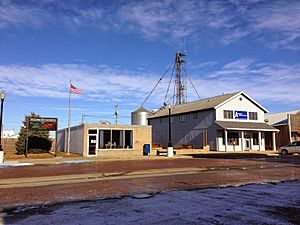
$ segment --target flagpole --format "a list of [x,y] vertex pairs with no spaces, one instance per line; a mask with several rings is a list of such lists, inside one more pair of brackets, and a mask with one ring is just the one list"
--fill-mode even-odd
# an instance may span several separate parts
[[71,85],[71,81],[70,79],[69,92],[69,104],[68,119],[68,135],[67,139],[68,137],[67,146],[67,153],[69,156],[70,150],[70,128],[71,112],[71,89],[70,91]]

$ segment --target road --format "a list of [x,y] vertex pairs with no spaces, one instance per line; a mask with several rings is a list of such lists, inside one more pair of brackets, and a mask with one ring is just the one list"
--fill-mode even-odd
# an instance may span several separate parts
[[0,168],[0,208],[6,208],[30,205],[47,204],[105,197],[126,196],[141,193],[153,193],[164,192],[174,190],[184,190],[214,187],[235,186],[243,184],[274,182],[289,180],[296,180],[300,179],[300,157],[296,156],[255,158],[245,155],[242,157],[235,155],[228,155],[224,158],[213,158],[208,155],[204,159],[202,155],[194,155],[193,158],[179,158],[159,160],[135,160],[125,161],[99,162],[76,164],[42,165],[18,167],[12,167]]
[[186,190],[166,192],[154,194],[143,194],[113,198],[107,198],[87,201],[83,201],[49,205],[41,205],[25,207],[18,207],[4,210],[0,215],[0,224],[37,225],[41,224],[46,225],[60,224],[69,225],[108,224],[106,225],[125,224],[166,225],[177,224],[183,225],[196,224],[211,225],[209,224],[238,225],[250,224],[263,225],[277,225],[300,224],[300,197],[299,193],[300,187],[300,180],[296,181],[291,181],[275,183],[245,185],[237,187],[215,188],[211,188],[192,190]]

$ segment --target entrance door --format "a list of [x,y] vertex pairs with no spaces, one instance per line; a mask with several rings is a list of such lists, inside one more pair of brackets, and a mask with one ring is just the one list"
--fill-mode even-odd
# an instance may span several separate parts
[[245,137],[245,150],[250,150],[251,148],[250,137],[246,136]]
[[96,155],[96,147],[97,139],[96,137],[98,136],[94,135],[89,135],[88,154],[89,156],[93,156]]

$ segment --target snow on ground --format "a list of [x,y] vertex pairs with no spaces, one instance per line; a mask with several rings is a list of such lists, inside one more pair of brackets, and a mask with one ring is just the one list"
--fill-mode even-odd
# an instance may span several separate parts
[[142,224],[146,225],[163,224],[237,224],[235,225],[244,224],[300,224],[300,180],[278,183],[260,184],[256,184],[237,187],[215,188],[194,190],[190,191],[177,191],[154,194],[155,195],[141,194],[120,198],[112,198],[52,205],[27,208],[18,208],[6,210],[1,214],[0,223],[7,224],[68,224],[72,225],[81,224]]

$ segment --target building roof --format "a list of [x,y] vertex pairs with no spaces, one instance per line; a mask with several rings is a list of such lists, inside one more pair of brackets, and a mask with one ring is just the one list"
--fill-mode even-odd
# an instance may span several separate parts
[[300,113],[300,110],[294,110],[292,111],[283,112],[267,114],[266,113],[265,118],[266,122],[271,125],[277,126],[281,125],[285,125],[288,124],[288,114],[295,114]]
[[[187,103],[178,105],[172,106],[171,111],[172,109],[172,115],[180,114],[189,112],[205,110],[214,108],[220,104],[240,93],[244,93],[242,92],[233,92],[235,93],[231,93],[213,97]],[[152,115],[147,118],[149,119],[166,116],[169,114],[168,109],[167,107],[161,109]]]
[[137,111],[131,112],[133,113],[146,112],[150,112],[148,110],[141,106],[141,107],[136,110]]
[[279,130],[268,124],[264,123],[246,122],[225,121],[216,121],[216,124],[225,129],[232,130],[248,130],[267,131],[279,131]]

